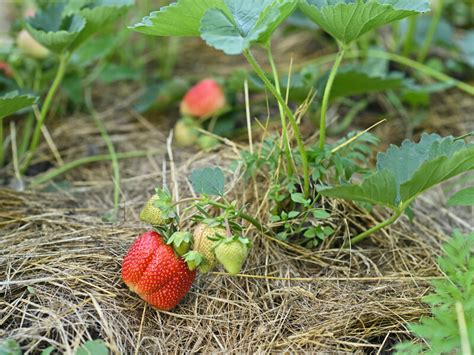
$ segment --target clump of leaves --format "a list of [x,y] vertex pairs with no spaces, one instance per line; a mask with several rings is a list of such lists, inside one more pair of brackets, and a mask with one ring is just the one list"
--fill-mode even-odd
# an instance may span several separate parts
[[465,235],[455,230],[452,240],[444,246],[444,255],[438,259],[438,265],[447,278],[431,282],[435,292],[422,299],[431,306],[431,316],[423,317],[419,324],[410,324],[409,328],[415,335],[423,340],[424,344],[405,343],[399,344],[396,348],[398,354],[454,354],[458,353],[469,354],[474,350],[474,259],[473,255],[474,245],[474,233]]
[[374,232],[396,221],[399,217],[421,193],[434,186],[455,176],[474,169],[474,144],[465,143],[464,139],[457,139],[451,136],[443,138],[436,134],[423,134],[421,140],[417,143],[407,140],[399,147],[392,145],[386,152],[378,154],[377,163],[377,170],[373,174],[366,176],[360,184],[345,184],[337,186],[320,186],[318,190],[324,196],[339,198],[388,207],[394,211],[392,217],[378,225],[353,238],[352,243],[362,240]]

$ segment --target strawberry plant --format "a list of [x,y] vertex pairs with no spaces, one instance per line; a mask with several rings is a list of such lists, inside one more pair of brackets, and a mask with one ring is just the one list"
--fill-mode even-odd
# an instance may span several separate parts
[[[424,135],[419,143],[404,142],[400,148],[392,147],[385,153],[379,153],[376,172],[364,174],[361,185],[351,183],[357,172],[354,162],[361,156],[342,159],[337,152],[357,140],[361,134],[338,147],[332,147],[326,143],[327,112],[331,98],[348,93],[366,93],[373,86],[375,90],[390,90],[400,85],[402,78],[398,75],[383,79],[373,78],[364,71],[340,68],[345,56],[353,43],[377,28],[405,18],[415,19],[415,15],[430,11],[428,0],[410,2],[395,0],[338,0],[330,1],[308,0],[277,0],[255,1],[231,0],[209,0],[197,3],[189,0],[181,0],[152,13],[130,28],[142,33],[159,36],[199,36],[209,45],[229,55],[244,55],[265,88],[277,99],[281,123],[281,144],[278,148],[283,154],[276,154],[277,159],[255,159],[247,154],[246,165],[267,165],[274,172],[282,155],[285,159],[285,166],[288,174],[283,178],[275,178],[272,198],[276,205],[273,222],[284,222],[284,239],[291,228],[290,219],[310,211],[321,196],[347,199],[374,205],[378,204],[393,209],[393,216],[352,239],[352,243],[362,240],[374,232],[394,222],[408,208],[418,195],[429,188],[463,172],[474,169],[472,145],[451,137],[444,138],[434,135]],[[309,19],[335,39],[339,49],[334,61],[332,68],[322,86],[319,126],[319,149],[305,147],[295,113],[290,108],[282,94],[279,75],[271,50],[271,37],[276,30],[297,8]],[[266,51],[272,74],[270,79],[251,52],[255,46],[260,46]],[[437,78],[445,80],[444,76],[415,62],[391,55],[385,58],[394,58]],[[320,226],[312,229],[303,228],[289,233],[326,237],[330,233]],[[459,87],[472,93],[472,88],[460,82]],[[297,147],[296,152],[291,145],[290,136],[294,137]],[[368,159],[368,152],[363,152],[362,159]],[[427,39],[428,47],[432,39],[430,32]],[[343,184],[334,186],[328,184],[332,181]],[[335,171],[336,179],[331,178],[330,171]],[[438,11],[434,23],[439,23]],[[294,210],[289,213],[284,211],[289,208]],[[320,182],[316,188],[314,182]]]
[[42,58],[46,56],[46,49],[57,57],[58,63],[57,72],[41,106],[40,113],[32,135],[27,154],[21,165],[23,173],[28,168],[40,141],[41,135],[41,129],[46,119],[54,97],[64,77],[69,62],[73,53],[93,35],[101,31],[101,29],[122,16],[133,3],[133,0],[116,0],[109,2],[104,2],[92,0],[77,2],[59,1],[47,4],[38,11],[34,16],[27,19],[24,31],[18,36],[18,44],[26,52],[37,58]]

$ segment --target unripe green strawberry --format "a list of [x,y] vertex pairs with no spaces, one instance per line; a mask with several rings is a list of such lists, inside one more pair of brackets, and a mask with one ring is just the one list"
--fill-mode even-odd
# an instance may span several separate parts
[[174,138],[177,145],[181,147],[189,147],[197,143],[199,133],[197,129],[201,126],[193,119],[189,117],[184,117],[177,121],[174,128]]
[[192,240],[192,236],[191,233],[183,231],[180,231],[173,233],[169,239],[168,238],[167,244],[172,245],[173,248],[176,253],[180,256],[182,256],[188,252],[190,248]]
[[232,275],[235,275],[239,273],[247,257],[248,253],[248,246],[239,239],[234,239],[229,238],[229,239],[222,241],[214,250],[216,258],[220,264],[222,264],[227,272]]
[[207,152],[219,145],[219,140],[216,138],[212,136],[206,135],[202,135],[198,138],[197,142],[199,146],[203,151]]
[[[155,195],[149,199],[140,213],[139,218],[144,222],[149,223],[154,226],[163,226],[172,222],[172,218],[169,214],[167,201],[163,201],[158,195]],[[156,206],[160,204],[164,204],[162,208]]]
[[219,235],[224,237],[226,233],[223,228],[214,228],[209,226],[205,224],[199,224],[196,228],[193,234],[193,250],[199,252],[203,257],[202,261],[198,268],[201,273],[206,273],[215,267],[216,263],[216,259],[215,255],[213,251],[213,246],[215,241],[211,239],[216,239]]

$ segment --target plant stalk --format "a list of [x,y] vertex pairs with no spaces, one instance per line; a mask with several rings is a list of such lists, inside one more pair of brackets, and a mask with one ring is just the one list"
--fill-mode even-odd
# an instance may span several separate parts
[[427,56],[435,34],[441,19],[443,8],[444,8],[445,0],[439,0],[439,3],[435,13],[434,14],[428,30],[428,31],[421,49],[418,55],[417,60],[422,63],[424,62]]
[[325,87],[324,94],[322,102],[321,110],[320,129],[320,136],[319,147],[322,151],[325,147],[326,133],[326,120],[331,90],[339,67],[341,63],[345,53],[345,49],[344,45],[339,44],[339,51],[330,73],[328,80]]
[[458,324],[459,332],[461,340],[461,354],[464,355],[470,355],[472,354],[468,331],[463,306],[461,302],[456,302],[455,306]]
[[405,56],[409,56],[412,51],[414,39],[416,31],[417,20],[416,16],[412,16],[408,18],[408,27],[403,47],[403,55]]
[[21,168],[21,173],[24,173],[26,171],[30,164],[34,154],[39,144],[41,136],[41,129],[45,121],[51,105],[53,99],[64,76],[68,62],[70,57],[70,53],[62,53],[59,58],[59,66],[54,80],[48,92],[40,113],[40,116],[36,124],[29,149],[26,156]]
[[244,51],[244,55],[256,73],[263,82],[267,88],[277,100],[279,104],[283,107],[284,111],[288,118],[293,129],[299,152],[301,156],[304,179],[303,190],[305,197],[309,199],[310,189],[310,181],[308,161],[307,154],[302,140],[300,131],[294,115],[288,106],[283,98],[278,92],[271,82],[266,76],[265,73],[258,63],[249,50]]
[[351,239],[344,244],[344,247],[348,247],[357,243],[367,238],[368,236],[393,223],[400,217],[404,210],[404,209],[400,208],[390,218],[382,222],[362,233]]
[[[238,211],[238,215],[243,219],[247,221],[253,225],[260,231],[263,233],[273,237],[274,233],[267,227],[261,224],[258,220],[251,216],[241,211]],[[213,200],[206,200],[207,203],[214,206],[225,210],[227,207],[226,205]]]
[[[292,159],[290,150],[290,146],[288,138],[286,117],[283,106],[278,102],[279,109],[282,128],[282,141],[284,145],[283,149],[285,153],[287,160],[287,166],[289,176],[293,175],[293,167],[291,161]],[[267,53],[270,65],[272,69],[275,87],[279,95],[281,95],[281,91],[278,72],[274,61],[272,52],[270,44],[268,44],[267,49]]]

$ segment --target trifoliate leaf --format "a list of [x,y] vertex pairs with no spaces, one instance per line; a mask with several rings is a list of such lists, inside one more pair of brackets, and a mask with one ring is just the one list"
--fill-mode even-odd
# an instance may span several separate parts
[[224,184],[225,180],[223,172],[220,168],[204,167],[206,168],[202,168],[194,170],[189,178],[192,184],[194,190],[197,194],[216,195],[222,196],[224,192]]
[[76,355],[108,355],[109,353],[108,349],[104,342],[102,340],[98,339],[97,340],[89,341],[86,342],[77,350]]
[[474,144],[466,144],[461,140],[456,140],[451,136],[443,138],[435,134],[424,134],[418,144],[407,140],[400,147],[392,146],[384,153],[379,153],[377,161],[377,171],[363,180],[361,184],[350,184],[333,187],[322,186],[319,190],[321,194],[326,196],[384,205],[395,209],[401,203],[408,202],[424,191],[440,183],[469,170],[474,170]]
[[223,0],[228,10],[215,9],[211,9],[206,12],[202,20],[201,33],[201,37],[205,40],[207,44],[225,52],[231,55],[240,54],[254,43],[259,43],[266,44],[274,31],[296,8],[297,1],[293,0]]
[[327,32],[340,41],[346,44],[350,43],[366,33],[376,28],[394,21],[413,15],[429,11],[429,4],[428,0],[413,1],[411,0],[302,0],[300,7],[303,12],[313,21]]
[[[99,32],[104,28],[115,21],[127,12],[130,7],[134,4],[134,0],[89,0],[85,6],[80,9],[79,15],[85,19],[85,26],[81,31],[79,35],[71,46],[73,50],[79,46],[92,35]],[[74,4],[74,1],[70,2]]]
[[180,0],[151,13],[149,16],[144,17],[141,22],[129,27],[134,30],[143,33],[158,36],[200,36],[200,31],[201,21],[207,10],[215,8],[225,11],[227,10],[223,0]]
[[459,191],[449,198],[448,202],[448,206],[474,206],[474,187],[470,187]]
[[24,108],[28,107],[32,105],[36,102],[37,98],[33,96],[29,95],[19,95],[18,92],[12,92],[0,97],[0,120]]
[[85,26],[85,19],[78,15],[65,15],[65,3],[60,2],[49,5],[46,9],[38,11],[35,16],[28,20],[26,27],[32,36],[34,38],[41,44],[53,52],[60,53],[70,46],[76,39]]

